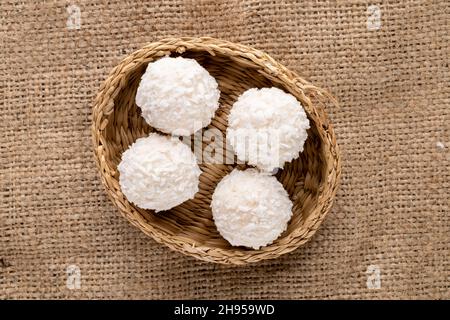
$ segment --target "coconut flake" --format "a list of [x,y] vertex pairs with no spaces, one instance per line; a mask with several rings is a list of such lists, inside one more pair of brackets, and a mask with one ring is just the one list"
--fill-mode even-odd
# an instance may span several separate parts
[[190,135],[202,128],[209,125],[219,105],[220,92],[216,80],[194,59],[165,57],[149,64],[141,79],[136,95],[136,104],[142,109],[142,115],[148,124],[162,132],[180,135]]
[[309,121],[301,104],[295,97],[277,88],[273,87],[259,89],[253,88],[244,92],[233,105],[228,119],[227,138],[228,142],[233,148],[239,160],[244,161],[265,171],[270,172],[277,168],[283,167],[284,163],[297,158],[302,150],[307,137],[307,129],[309,129]]
[[287,224],[291,217],[293,205],[281,183],[273,176],[258,172],[255,168],[242,171],[235,169],[221,180],[213,193],[211,205],[213,218],[220,234],[233,246],[244,246],[256,249],[272,243],[287,228]]
[[137,139],[122,155],[122,159],[118,167],[120,173],[119,182],[122,191],[129,201],[133,203],[137,206],[144,209],[152,209],[156,211],[168,210],[193,197],[198,191],[199,177],[201,172],[196,161],[196,159],[190,148],[177,139],[165,136],[155,133],[151,133],[148,137]]

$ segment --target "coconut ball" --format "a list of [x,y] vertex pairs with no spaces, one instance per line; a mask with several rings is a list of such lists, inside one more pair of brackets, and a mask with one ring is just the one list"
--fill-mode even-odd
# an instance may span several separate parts
[[277,168],[283,167],[284,163],[298,157],[307,138],[307,129],[309,129],[309,121],[301,104],[294,96],[274,87],[258,89],[254,87],[244,92],[233,105],[228,118],[227,140],[234,150],[239,160],[244,161],[261,169],[270,172]]
[[146,137],[138,139],[122,155],[122,159],[118,167],[120,174],[119,183],[122,191],[129,201],[133,203],[137,206],[144,209],[152,209],[156,211],[168,210],[193,197],[198,190],[199,178],[201,172],[196,161],[196,159],[190,148],[177,139],[155,133],[153,133]]
[[165,57],[148,64],[147,68],[141,79],[136,96],[136,104],[142,109],[142,115],[148,124],[161,131],[167,133],[187,136],[208,125],[213,117],[219,105],[220,92],[216,80],[194,59]]
[[220,234],[233,246],[244,246],[256,249],[269,244],[279,237],[286,228],[292,214],[293,205],[281,183],[274,176],[258,172],[255,168],[242,171],[235,169],[221,180],[213,193],[211,205],[213,218]]

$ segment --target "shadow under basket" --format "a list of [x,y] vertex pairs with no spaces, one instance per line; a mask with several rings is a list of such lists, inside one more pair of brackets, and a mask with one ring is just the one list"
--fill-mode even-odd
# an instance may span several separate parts
[[[150,44],[126,57],[111,73],[100,89],[94,105],[92,131],[95,157],[102,181],[110,198],[124,217],[149,236],[175,250],[202,260],[211,262],[240,265],[278,257],[295,249],[309,240],[317,230],[332,204],[340,177],[340,155],[332,127],[324,111],[325,104],[334,100],[327,92],[310,84],[263,52],[246,46],[211,38],[169,38]],[[220,107],[210,125],[205,129],[216,128],[222,132],[224,141],[229,110],[240,94],[250,88],[275,86],[295,96],[302,104],[309,118],[311,127],[303,151],[298,158],[288,163],[275,175],[283,185],[293,202],[293,215],[285,232],[271,244],[258,250],[232,246],[220,236],[213,221],[210,205],[211,197],[218,182],[237,166],[245,168],[245,165],[229,164],[199,164],[201,171],[199,190],[195,197],[168,211],[156,213],[150,210],[140,209],[126,199],[119,186],[119,174],[117,168],[123,152],[137,139],[155,130],[143,120],[135,101],[137,87],[148,63],[167,55],[194,58],[217,80],[221,92]]]

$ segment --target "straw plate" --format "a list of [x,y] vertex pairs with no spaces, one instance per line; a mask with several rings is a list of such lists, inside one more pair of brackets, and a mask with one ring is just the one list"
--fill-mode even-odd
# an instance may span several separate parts
[[[311,238],[330,209],[336,192],[341,170],[339,150],[332,127],[324,111],[325,102],[336,102],[329,94],[307,82],[263,52],[246,46],[212,38],[170,38],[149,44],[128,56],[114,68],[99,90],[93,110],[92,133],[96,163],[100,171],[102,181],[110,198],[124,217],[150,237],[172,249],[205,261],[227,264],[240,265],[278,257],[299,247]],[[208,128],[218,128],[225,135],[229,110],[240,94],[249,88],[276,86],[295,96],[303,105],[311,123],[304,150],[296,160],[286,164],[276,175],[287,191],[294,204],[292,218],[286,231],[272,244],[257,250],[232,246],[220,236],[213,222],[210,206],[211,197],[218,182],[236,166],[245,168],[245,165],[209,164],[200,163],[201,171],[199,191],[194,198],[166,212],[158,213],[138,208],[128,201],[120,190],[118,167],[123,152],[137,139],[155,130],[145,123],[135,102],[135,95],[141,77],[148,63],[167,55],[194,58],[217,79],[221,92],[220,107]]]

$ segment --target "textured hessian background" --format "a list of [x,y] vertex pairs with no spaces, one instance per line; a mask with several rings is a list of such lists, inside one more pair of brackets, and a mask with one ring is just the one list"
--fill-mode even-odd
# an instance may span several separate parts
[[[0,5],[0,165],[0,298],[389,298],[450,298],[449,224],[450,190],[450,108],[449,33],[450,9],[447,1],[229,1],[95,1],[53,2],[4,0]],[[167,36],[212,36],[253,46],[266,52],[316,85],[329,89],[339,100],[341,108],[328,110],[342,151],[343,175],[335,205],[318,232],[307,245],[279,259],[239,268],[204,263],[171,251],[142,234],[121,217],[106,197],[94,164],[90,135],[90,116],[93,99],[98,88],[109,72],[123,57],[147,43]],[[80,283],[72,282],[71,267],[80,271]],[[373,280],[379,270],[381,278],[381,287]]]

